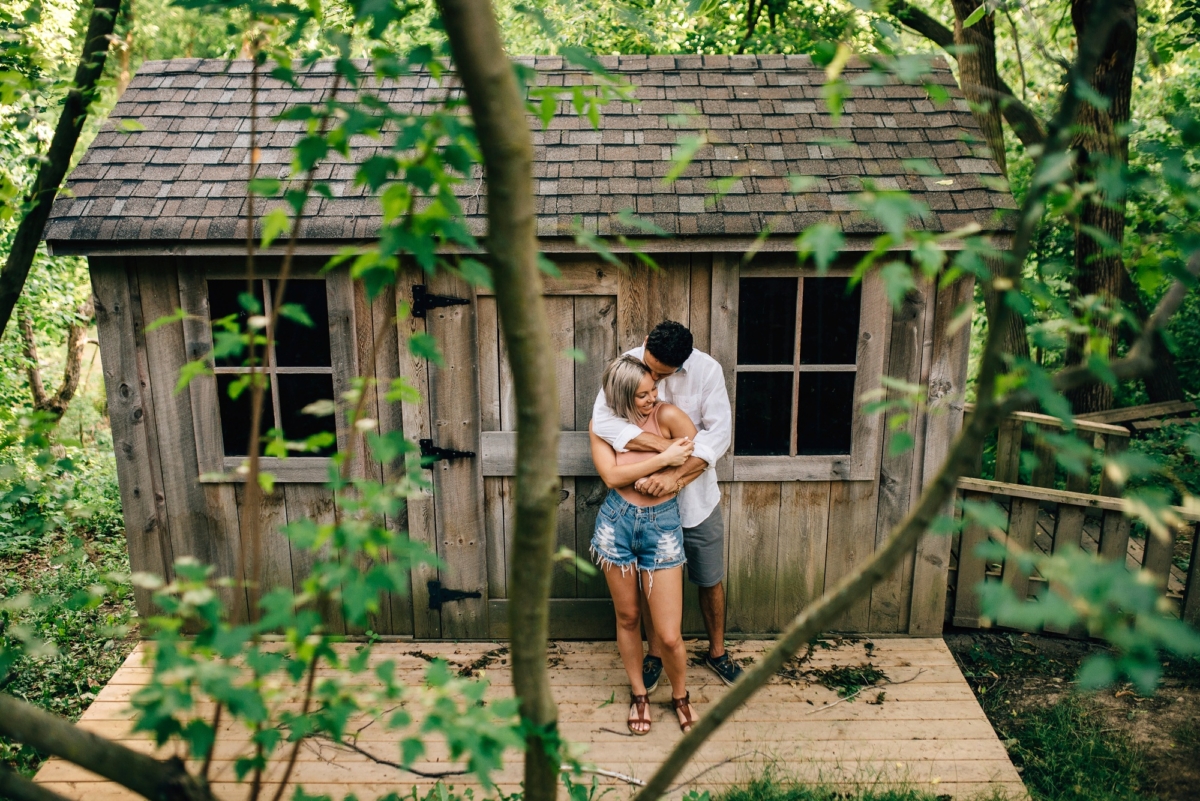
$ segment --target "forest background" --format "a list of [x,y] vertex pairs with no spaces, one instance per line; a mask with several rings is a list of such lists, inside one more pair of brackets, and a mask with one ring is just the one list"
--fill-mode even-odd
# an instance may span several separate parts
[[[40,596],[67,597],[95,582],[97,574],[125,569],[122,523],[84,260],[48,257],[42,252],[35,261],[14,321],[0,341],[0,441],[15,435],[22,420],[39,408],[66,407],[53,435],[56,459],[70,459],[75,487],[68,502],[55,483],[43,480],[45,466],[6,457],[0,468],[0,594],[8,598],[28,589]],[[838,42],[857,52],[943,52],[929,40],[906,29],[886,7],[840,0],[830,2],[651,0],[516,3],[508,0],[495,4],[510,54],[549,53],[571,45],[597,53],[806,53],[828,62]],[[0,97],[0,197],[6,209],[18,208],[47,146],[81,46],[91,3],[54,0],[8,3],[0,12],[0,68],[28,75],[50,91]],[[1130,166],[1134,172],[1160,170],[1152,146],[1172,136],[1169,121],[1180,112],[1200,108],[1200,47],[1194,46],[1200,7],[1195,0],[1152,0],[1139,5],[1139,36],[1131,95]],[[76,716],[124,654],[135,623],[127,592],[97,608],[75,611],[50,606],[22,615],[40,639],[57,644],[60,656],[34,670],[13,672],[4,690],[70,717]],[[132,75],[143,61],[184,57],[237,57],[244,45],[220,16],[160,0],[126,0],[115,30],[100,94],[75,153],[78,158]],[[1061,88],[1062,65],[1075,57],[1075,35],[1067,2],[1033,0],[991,7],[999,74],[1034,115],[1047,120]],[[1135,189],[1129,195],[1122,257],[1147,308],[1166,287],[1153,251],[1165,230],[1194,230],[1198,221],[1167,212],[1159,198]],[[1178,484],[1157,476],[1169,492],[1200,492],[1195,432],[1167,426],[1134,446],[1166,467]],[[1193,292],[1169,326],[1179,384],[1189,401],[1200,395],[1200,299]],[[1065,296],[1071,291],[1065,268],[1073,259],[1076,232],[1062,223],[1043,227],[1028,267]],[[1028,188],[1033,160],[1006,125],[1003,136],[1010,183],[1019,202]],[[430,7],[410,17],[398,33],[400,47],[441,41]],[[1120,384],[1115,405],[1132,405],[1150,400],[1142,381]],[[949,1],[921,4],[927,14],[952,29],[956,12]],[[1034,344],[1034,358],[1049,368],[1065,362],[1065,349]],[[4,744],[0,758],[29,770],[37,758]],[[0,219],[0,257],[7,254],[16,219]],[[58,391],[66,373],[79,385],[72,399]]]

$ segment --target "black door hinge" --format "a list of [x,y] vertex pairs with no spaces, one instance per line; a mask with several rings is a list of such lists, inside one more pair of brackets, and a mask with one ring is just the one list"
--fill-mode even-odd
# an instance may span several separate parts
[[413,285],[413,302],[411,308],[412,317],[425,318],[429,310],[437,308],[459,305],[469,305],[470,300],[451,296],[445,296],[428,293],[426,285]]
[[441,460],[451,460],[463,458],[474,458],[477,453],[470,451],[463,451],[441,448],[434,445],[432,439],[420,439],[418,443],[423,462],[435,462]]
[[480,591],[464,591],[445,588],[440,581],[432,580],[427,582],[428,594],[428,609],[433,610],[441,610],[443,603],[467,599],[475,599],[483,597]]

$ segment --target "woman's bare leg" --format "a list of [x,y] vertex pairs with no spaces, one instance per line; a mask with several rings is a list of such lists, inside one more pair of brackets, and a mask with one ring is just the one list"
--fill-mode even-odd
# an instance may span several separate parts
[[[611,566],[603,569],[614,605],[616,616],[618,649],[634,695],[644,695],[646,691],[642,676],[643,651],[640,624],[641,618],[639,600],[638,575],[636,568]],[[628,717],[633,720],[639,716],[633,704]],[[650,729],[648,721],[644,730]]]
[[[671,684],[673,698],[682,698],[686,693],[686,655],[681,630],[683,600],[682,593],[683,567],[677,567],[652,572],[652,587],[648,576],[642,583],[649,592],[645,594],[653,624],[654,635],[660,647],[665,671]],[[640,655],[637,668],[640,672]]]

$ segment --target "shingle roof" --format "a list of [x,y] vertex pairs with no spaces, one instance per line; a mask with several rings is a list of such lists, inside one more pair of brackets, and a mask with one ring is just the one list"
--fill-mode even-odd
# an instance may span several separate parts
[[[853,199],[866,179],[881,189],[906,189],[932,210],[921,226],[931,230],[951,230],[973,221],[989,231],[1010,231],[1013,199],[992,177],[999,173],[945,62],[939,60],[926,80],[944,86],[952,100],[935,104],[924,87],[897,82],[854,86],[840,119],[834,120],[821,96],[825,75],[807,56],[619,56],[600,60],[635,86],[638,103],[611,102],[602,107],[598,131],[565,100],[547,129],[533,122],[539,236],[571,236],[577,220],[596,234],[626,233],[616,213],[628,208],[675,235],[723,235],[792,234],[818,221],[833,220],[849,233],[873,233],[879,226],[859,213]],[[45,237],[49,243],[180,241],[243,239],[250,101],[248,61],[180,59],[144,63],[71,177],[68,189],[55,205]],[[356,240],[372,237],[379,228],[378,204],[353,184],[353,167],[336,159],[321,165],[316,178],[331,182],[334,198],[310,200],[301,235],[308,240]],[[270,119],[290,106],[327,95],[333,82],[330,63],[318,63],[300,78],[301,90],[263,79],[259,96],[261,175],[285,177],[302,126]],[[429,74],[416,74],[386,85],[381,94],[402,110],[417,112],[439,100],[439,89]],[[524,59],[538,70],[540,84],[571,86],[593,78],[553,56]],[[708,141],[676,182],[663,184],[678,140],[703,130]],[[479,235],[484,229],[484,195],[477,176],[463,183],[460,192],[470,228]],[[869,71],[866,64],[853,60],[843,74],[852,83]],[[787,176],[813,176],[806,192],[792,193]],[[911,160],[925,160],[945,175],[922,175]],[[355,149],[355,158],[366,158],[384,143],[370,143]],[[136,120],[145,130],[129,134],[118,126],[122,120]]]

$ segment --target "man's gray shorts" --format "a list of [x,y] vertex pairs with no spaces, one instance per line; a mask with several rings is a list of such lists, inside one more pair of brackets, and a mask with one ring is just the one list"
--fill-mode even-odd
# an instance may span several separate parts
[[687,561],[687,572],[689,580],[700,587],[711,587],[721,583],[725,574],[724,555],[724,521],[719,503],[710,515],[696,527],[683,527],[684,548]]

